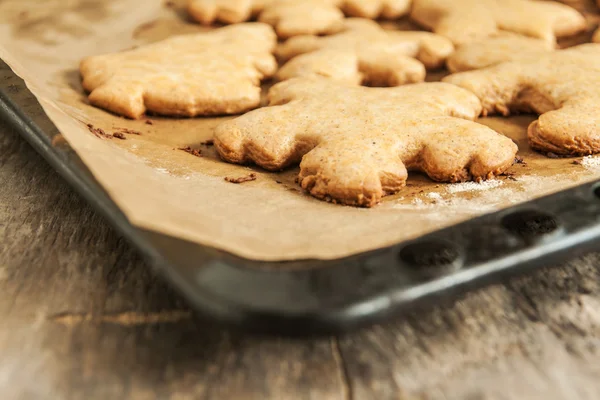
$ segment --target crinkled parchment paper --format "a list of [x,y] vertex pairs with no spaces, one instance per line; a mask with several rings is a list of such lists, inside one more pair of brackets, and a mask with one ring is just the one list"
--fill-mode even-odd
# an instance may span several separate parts
[[[157,0],[0,0],[0,55],[27,84],[66,139],[115,201],[135,225],[222,249],[249,258],[267,260],[284,260],[306,258],[331,259],[393,244],[475,216],[519,203],[600,177],[600,163],[572,164],[573,159],[550,159],[529,150],[524,130],[533,117],[491,118],[480,121],[516,140],[526,164],[514,165],[509,171],[515,175],[480,184],[437,184],[418,174],[412,174],[405,189],[371,209],[359,209],[325,203],[304,194],[294,182],[296,168],[279,174],[220,162],[212,148],[199,144],[211,137],[213,127],[223,119],[175,119],[152,117],[138,121],[127,120],[90,106],[80,86],[78,64],[83,56],[121,50],[177,34],[196,32],[204,29],[190,22],[178,5]],[[125,128],[136,131],[142,135],[125,134],[126,140],[100,138],[90,133],[87,123],[111,133]],[[255,170],[258,180],[238,185],[226,182],[223,178],[244,176]],[[202,149],[203,157],[197,157],[177,149],[186,146]]]

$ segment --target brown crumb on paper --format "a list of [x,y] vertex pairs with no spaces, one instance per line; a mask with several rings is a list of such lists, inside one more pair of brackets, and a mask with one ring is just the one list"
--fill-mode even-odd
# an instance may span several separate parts
[[202,154],[200,150],[194,149],[193,149],[189,146],[185,147],[178,148],[178,150],[181,150],[186,152],[197,157],[202,157]]
[[54,135],[51,141],[52,146],[59,146],[68,144],[67,140],[66,140],[62,134],[58,133],[59,134]]
[[124,134],[120,132],[116,132],[111,135],[115,138],[122,139],[120,140],[125,140],[126,138]]
[[97,137],[102,138],[112,138],[112,136],[106,133],[103,129],[99,128],[95,128],[92,124],[87,124],[89,131]]
[[231,183],[238,184],[246,182],[253,181],[257,179],[257,177],[255,173],[250,173],[249,175],[242,177],[237,178],[225,177],[224,180]]
[[116,128],[118,129],[118,133],[127,134],[137,135],[140,136],[142,135],[141,132],[126,128]]
[[148,118],[145,122],[145,124],[149,125],[153,125],[153,122],[150,120]]
[[169,8],[175,8],[176,6],[175,2],[171,0],[169,0],[165,2],[165,6]]
[[212,139],[210,139],[200,143],[200,145],[207,146],[213,146],[214,144],[214,140]]
[[515,159],[514,163],[517,164],[522,164],[526,165],[527,164],[521,156],[516,156]]
[[498,176],[502,176],[512,180],[517,180],[513,177],[517,174],[516,173],[507,171],[506,171]]
[[583,160],[581,159],[577,159],[579,160],[573,160],[571,163],[571,164],[576,165],[581,165],[583,164]]

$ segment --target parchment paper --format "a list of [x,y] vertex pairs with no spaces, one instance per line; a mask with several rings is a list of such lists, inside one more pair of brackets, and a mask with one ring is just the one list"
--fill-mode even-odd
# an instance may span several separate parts
[[[573,164],[573,159],[551,159],[530,151],[525,138],[525,128],[533,120],[532,116],[481,119],[481,122],[515,139],[526,164],[513,165],[508,176],[481,184],[437,184],[418,174],[411,174],[406,188],[373,209],[361,209],[325,203],[304,194],[294,182],[297,168],[277,174],[221,162],[211,148],[199,144],[212,136],[212,127],[224,119],[175,119],[152,117],[138,121],[127,120],[89,106],[80,85],[78,64],[83,56],[121,50],[177,34],[196,32],[204,29],[190,22],[177,4],[164,4],[156,0],[0,0],[0,55],[27,84],[57,127],[133,224],[221,249],[249,258],[267,260],[285,260],[305,258],[331,259],[393,244],[469,218],[522,202],[600,177],[600,167],[592,160],[580,165]],[[110,133],[125,128],[137,131],[142,135],[126,134],[126,140],[98,138],[89,131],[87,123]],[[259,177],[256,181],[237,185],[225,182],[223,178],[243,176],[254,170]],[[176,149],[185,146],[202,149],[203,157],[197,157]]]

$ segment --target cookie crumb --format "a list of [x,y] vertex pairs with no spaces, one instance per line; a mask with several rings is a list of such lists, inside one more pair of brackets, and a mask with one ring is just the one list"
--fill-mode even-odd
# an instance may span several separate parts
[[146,125],[153,125],[153,122],[151,120],[147,119],[145,122]]
[[556,154],[552,152],[547,152],[546,155],[547,157],[552,159],[556,159],[560,158],[559,155]]
[[126,140],[126,138],[124,134],[120,132],[116,132],[111,135],[115,138],[117,138],[122,140]]
[[193,149],[189,146],[185,147],[181,147],[177,149],[180,150],[181,150],[186,152],[197,157],[202,157],[202,154],[200,150],[194,149]]
[[106,133],[103,129],[99,128],[95,128],[93,125],[88,123],[87,126],[89,131],[97,137],[102,138],[112,138],[112,136]]
[[527,164],[521,156],[516,156],[514,162],[516,164],[521,164],[525,165]]
[[207,146],[212,146],[214,145],[214,141],[213,139],[209,139],[209,140],[204,141],[200,143],[200,145]]
[[175,8],[176,6],[175,2],[171,0],[169,0],[165,2],[165,6],[169,8]]
[[52,146],[58,146],[66,144],[68,144],[67,140],[66,140],[62,134],[59,133],[54,136],[53,137],[51,141]]
[[249,175],[242,177],[237,178],[225,177],[224,180],[231,183],[238,184],[246,182],[253,181],[257,179],[257,177],[255,173],[250,173]]
[[573,160],[571,163],[571,164],[576,165],[581,165],[583,164],[583,160],[581,159],[577,159],[579,160]]
[[116,128],[118,129],[118,133],[125,134],[129,134],[141,136],[142,135],[139,131],[131,130],[133,129],[123,128]]
[[282,181],[276,180],[274,181],[278,184],[282,184]]

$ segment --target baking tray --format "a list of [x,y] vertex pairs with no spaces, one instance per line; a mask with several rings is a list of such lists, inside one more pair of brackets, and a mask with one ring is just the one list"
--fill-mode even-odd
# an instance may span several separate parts
[[308,260],[289,262],[260,262],[241,258],[222,251],[133,226],[95,179],[77,155],[60,136],[58,130],[46,115],[35,97],[5,63],[0,62],[0,117],[10,122],[31,145],[98,211],[145,256],[147,260],[179,290],[201,314],[228,326],[266,333],[302,335],[338,333],[381,321],[435,301],[444,301],[475,287],[495,282],[504,277],[543,266],[554,265],[565,259],[595,249],[600,235],[600,185],[590,183],[480,217],[428,234],[417,239],[350,257],[330,261]]

